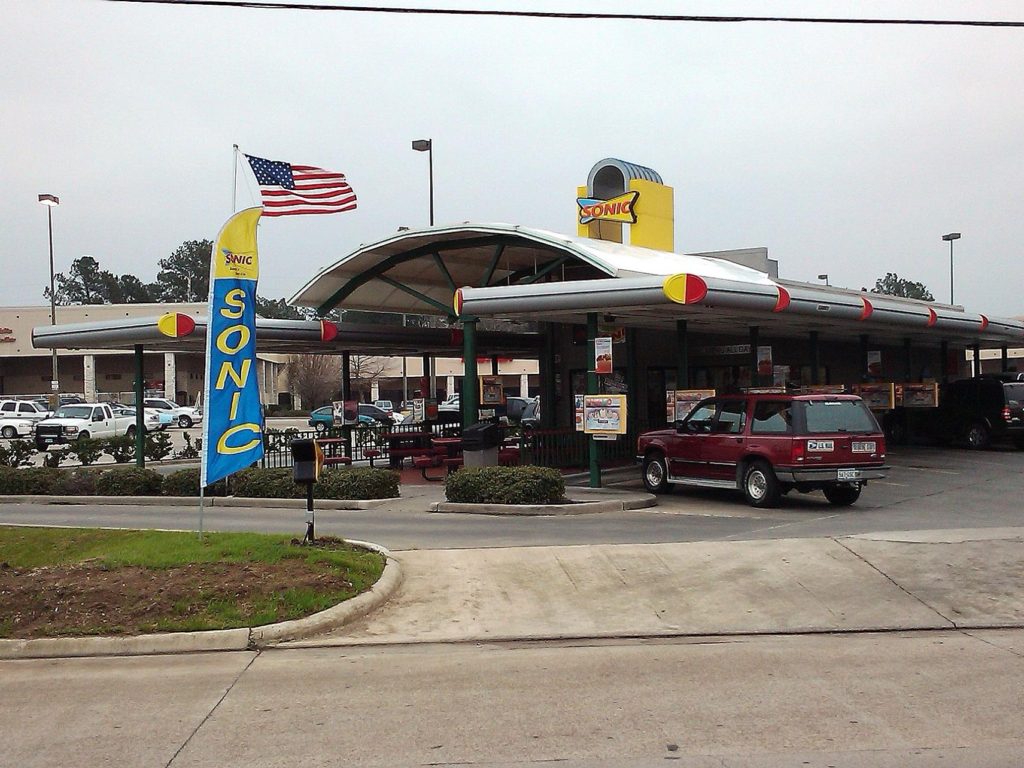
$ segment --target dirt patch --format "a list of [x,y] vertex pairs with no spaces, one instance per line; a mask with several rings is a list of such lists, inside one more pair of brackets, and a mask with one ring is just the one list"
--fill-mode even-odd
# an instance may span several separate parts
[[[22,638],[101,634],[130,635],[154,631],[191,629],[208,620],[213,605],[220,620],[226,613],[235,617],[233,627],[291,618],[279,596],[287,591],[306,590],[331,604],[331,597],[348,596],[354,587],[338,569],[297,559],[286,559],[276,563],[204,563],[165,568],[122,567],[112,568],[93,563],[20,569],[0,564],[0,636]],[[326,606],[313,605],[308,613]],[[324,547],[332,547],[333,542],[325,541]]]

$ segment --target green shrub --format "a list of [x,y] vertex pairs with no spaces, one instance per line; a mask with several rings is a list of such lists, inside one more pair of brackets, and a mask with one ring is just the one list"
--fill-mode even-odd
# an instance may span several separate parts
[[140,496],[161,495],[162,476],[153,470],[130,467],[118,467],[103,472],[96,479],[95,487],[97,495],[112,496]]
[[23,471],[7,466],[0,465],[0,494],[5,495],[19,495],[25,493],[25,479],[23,475]]
[[190,435],[188,432],[183,432],[182,437],[186,445],[174,455],[174,458],[183,459],[195,459],[200,457],[200,451],[202,442],[201,438],[197,438],[194,444]]
[[461,503],[521,504],[545,504],[556,503],[564,499],[565,492],[564,479],[556,469],[531,466],[516,467],[474,467],[464,468],[447,477],[445,484],[446,496],[449,501]]
[[144,455],[147,460],[158,461],[163,459],[170,455],[172,451],[171,438],[167,433],[163,432],[151,433],[145,434],[144,449]]
[[348,468],[326,469],[321,472],[319,482],[314,485],[314,496],[318,498],[362,500],[399,497],[399,474],[386,468],[365,468]]
[[88,466],[95,463],[103,455],[105,443],[104,439],[89,438],[76,440],[71,449],[74,453],[80,463],[84,466]]
[[124,435],[110,438],[103,439],[103,451],[112,457],[116,463],[126,463],[135,460],[136,444],[136,437]]
[[[162,489],[165,496],[199,496],[200,471],[197,467],[177,471],[164,476]],[[222,479],[211,486],[207,486],[204,495],[208,497],[213,496],[226,496],[226,484]]]
[[53,482],[51,491],[54,495],[75,496],[87,496],[96,495],[96,484],[100,471],[93,469],[69,469],[61,469],[56,475]]
[[230,485],[233,495],[240,497],[255,498],[301,498],[305,496],[305,487],[292,481],[292,468],[257,468],[244,470],[231,477]]
[[72,448],[65,446],[55,449],[42,452],[43,458],[43,466],[53,468],[59,467],[63,461],[67,460],[74,452]]
[[32,441],[28,440],[12,440],[5,446],[0,443],[0,466],[13,467],[29,466],[31,463],[31,458],[35,451],[35,447]]
[[16,471],[21,477],[22,487],[21,494],[42,495],[51,495],[55,493],[61,473],[61,469],[46,467],[30,467]]

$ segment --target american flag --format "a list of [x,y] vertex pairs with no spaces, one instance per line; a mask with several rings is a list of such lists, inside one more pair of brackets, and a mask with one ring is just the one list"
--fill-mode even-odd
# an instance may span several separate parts
[[285,162],[269,160],[245,154],[260,187],[264,211],[263,216],[276,216],[335,213],[352,210],[357,207],[356,197],[344,174],[310,166],[294,165]]

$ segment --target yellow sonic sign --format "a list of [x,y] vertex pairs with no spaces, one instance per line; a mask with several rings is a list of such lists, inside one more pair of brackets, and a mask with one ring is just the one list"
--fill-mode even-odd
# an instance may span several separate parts
[[581,225],[597,220],[634,224],[637,220],[635,205],[639,195],[639,191],[630,191],[607,200],[591,198],[577,198],[579,221]]

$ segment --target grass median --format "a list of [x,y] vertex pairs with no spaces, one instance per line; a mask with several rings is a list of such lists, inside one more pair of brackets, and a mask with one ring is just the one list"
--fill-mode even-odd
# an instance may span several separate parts
[[105,635],[129,635],[256,626],[306,616],[356,596],[374,584],[383,572],[384,558],[379,554],[354,548],[337,539],[321,539],[314,547],[302,546],[288,536],[241,533],[211,533],[200,541],[195,533],[57,528],[0,527],[0,638],[20,638]]

